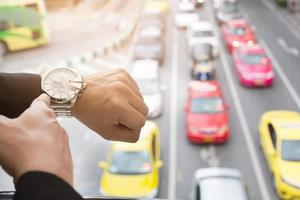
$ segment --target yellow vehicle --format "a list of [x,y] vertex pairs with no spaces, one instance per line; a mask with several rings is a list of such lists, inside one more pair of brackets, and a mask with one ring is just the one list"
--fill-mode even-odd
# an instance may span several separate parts
[[264,155],[268,164],[270,170],[273,176],[274,184],[277,193],[280,198],[288,200],[293,199],[300,199],[300,113],[293,112],[289,111],[272,111],[264,114],[261,119],[259,129],[260,143]]
[[99,166],[103,169],[103,173],[100,185],[100,193],[106,196],[134,198],[153,198],[157,195],[159,183],[159,169],[162,167],[163,163],[160,159],[160,134],[157,125],[153,122],[147,121],[145,125],[142,129],[139,141],[136,144],[119,142],[113,142],[108,156],[107,162],[99,162]]
[[147,0],[145,6],[146,9],[159,9],[165,13],[167,13],[169,10],[170,9],[169,0]]
[[45,20],[46,8],[43,0],[0,0],[0,47],[2,52],[10,51],[11,52],[35,47],[47,44],[49,36]]

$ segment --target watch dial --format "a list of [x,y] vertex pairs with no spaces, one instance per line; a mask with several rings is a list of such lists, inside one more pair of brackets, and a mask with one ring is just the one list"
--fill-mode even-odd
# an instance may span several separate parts
[[45,78],[43,84],[43,90],[51,97],[55,99],[60,102],[66,102],[71,100],[76,96],[80,89],[82,85],[82,78],[79,76],[73,71],[69,69],[62,68],[58,68],[50,72]]

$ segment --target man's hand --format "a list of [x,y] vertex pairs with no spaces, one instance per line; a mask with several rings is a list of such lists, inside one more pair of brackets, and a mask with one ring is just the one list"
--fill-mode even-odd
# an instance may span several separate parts
[[18,118],[10,119],[0,115],[0,164],[8,174],[12,176],[16,180],[22,175],[30,171],[39,171],[51,173],[61,178],[72,185],[73,179],[73,165],[68,143],[68,137],[64,129],[58,124],[53,111],[49,108],[50,100],[48,96],[43,93],[40,97],[33,101],[30,107],[22,114]]
[[73,111],[74,115],[83,123],[106,139],[130,142],[136,142],[139,137],[140,130],[144,126],[148,112],[148,109],[143,100],[142,96],[136,83],[125,70],[117,70],[106,73],[98,74],[84,77],[84,80],[87,84],[87,88],[78,99]]

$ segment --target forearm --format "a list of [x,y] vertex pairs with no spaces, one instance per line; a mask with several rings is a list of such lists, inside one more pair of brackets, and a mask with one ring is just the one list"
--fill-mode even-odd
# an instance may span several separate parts
[[41,86],[41,79],[40,75],[34,74],[28,74],[22,73],[18,74],[14,73],[0,73],[0,114],[12,118],[19,116],[23,111],[29,107],[32,101],[36,98],[42,93]]

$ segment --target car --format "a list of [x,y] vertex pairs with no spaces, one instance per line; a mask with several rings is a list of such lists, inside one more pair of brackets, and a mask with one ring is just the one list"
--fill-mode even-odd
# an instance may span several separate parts
[[178,28],[186,28],[190,26],[192,24],[199,20],[199,16],[195,11],[195,6],[193,3],[189,2],[180,2],[178,6],[178,11],[175,16],[175,23]]
[[192,49],[192,61],[193,61],[191,73],[193,78],[199,80],[210,80],[214,78],[215,74],[215,65],[213,53],[213,48],[211,44],[207,43],[202,43],[204,44],[198,44],[193,46]]
[[217,36],[215,35],[215,31],[214,27],[212,23],[208,21],[199,21],[194,23],[188,28],[188,29],[186,37],[187,37],[188,43],[189,48],[191,48],[195,45],[200,43],[210,43],[213,47],[213,54],[216,58],[218,56],[219,52],[219,40]]
[[235,200],[249,200],[249,196],[247,192],[245,184],[244,184],[239,170],[230,168],[204,168],[198,169],[195,173],[194,178],[194,182],[192,192],[192,200],[222,200],[226,199]]
[[167,13],[170,9],[169,0],[147,0],[145,4],[145,8],[148,9],[160,9],[162,12]]
[[133,69],[132,67],[131,74],[132,76],[136,81],[139,87],[144,99],[146,105],[148,106],[149,110],[148,114],[148,118],[154,118],[159,116],[163,113],[163,109],[162,90],[161,90],[159,74],[159,63],[155,60],[136,60],[133,64]]
[[263,114],[260,120],[259,129],[259,140],[262,151],[270,171],[273,176],[273,185],[274,185],[278,196],[282,199],[299,199],[300,197],[300,124],[300,113],[286,110],[273,110],[275,111],[270,111]]
[[274,74],[271,59],[267,55],[264,49],[258,44],[251,46],[245,46],[235,49],[233,53],[233,58],[235,67],[239,80],[241,84],[247,87],[262,86],[267,87],[272,85],[274,78]]
[[231,1],[233,3],[238,3],[238,0],[213,0],[213,8],[216,10],[219,8],[221,3],[225,1]]
[[99,166],[103,169],[100,186],[100,193],[106,196],[128,198],[155,198],[157,195],[160,177],[159,176],[159,171],[163,164],[162,160],[160,160],[160,132],[158,126],[153,122],[147,121],[141,131],[140,137],[137,143],[112,142],[106,161],[99,162]]
[[151,59],[157,60],[161,64],[163,63],[164,55],[164,45],[163,38],[161,34],[160,35],[159,37],[153,37],[155,34],[153,30],[152,35],[152,37],[149,37],[149,32],[148,34],[146,30],[145,34],[140,35],[140,36],[137,40],[133,48],[133,56],[134,60]]
[[248,45],[250,46],[256,43],[257,42],[256,37],[255,31],[254,31],[249,23],[245,20],[243,19],[239,19],[241,20],[233,20],[228,22],[222,26],[222,34],[227,48],[230,53],[232,53],[234,48],[244,45]]
[[159,28],[148,26],[150,27],[146,27],[142,29],[139,29],[138,33],[137,33],[139,40],[161,40],[163,39],[163,35],[160,29]]
[[235,19],[239,19],[242,18],[242,15],[240,11],[238,6],[238,2],[236,1],[230,1],[226,0],[228,1],[221,1],[217,10],[216,11],[216,18],[220,25],[221,24],[222,24]]
[[160,19],[155,18],[151,19],[142,18],[139,22],[137,26],[139,30],[140,29],[151,28],[151,27],[156,28],[157,28],[163,32],[165,29],[164,22]]
[[216,81],[203,81],[191,80],[188,85],[188,97],[187,101],[185,105],[185,130],[187,138],[190,142],[195,143],[225,143],[228,139],[230,134],[228,124],[229,119],[228,116],[228,107],[225,103],[221,90],[219,83]]

